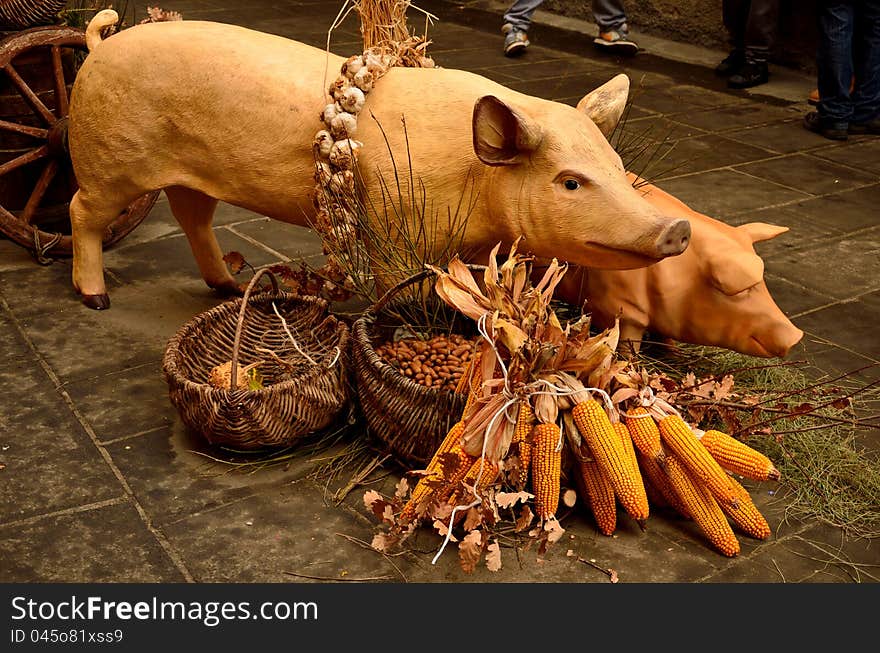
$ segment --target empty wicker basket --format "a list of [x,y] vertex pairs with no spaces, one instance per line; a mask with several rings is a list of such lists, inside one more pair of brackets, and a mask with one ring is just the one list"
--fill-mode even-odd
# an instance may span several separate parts
[[[163,371],[169,387],[170,399],[186,425],[212,443],[247,449],[270,446],[289,446],[304,436],[329,426],[339,415],[350,399],[348,375],[349,345],[349,328],[329,314],[327,301],[314,297],[302,297],[280,291],[275,277],[265,268],[256,273],[242,299],[232,300],[198,315],[183,326],[169,342],[163,359]],[[212,368],[232,360],[232,379],[237,378],[237,369],[262,360],[258,367],[266,386],[256,390],[217,388],[207,382]],[[273,302],[300,346],[313,362],[299,356],[273,307]],[[272,283],[272,292],[254,292],[258,278],[268,275]],[[285,365],[269,352],[280,353]],[[292,372],[290,362],[296,362]]]

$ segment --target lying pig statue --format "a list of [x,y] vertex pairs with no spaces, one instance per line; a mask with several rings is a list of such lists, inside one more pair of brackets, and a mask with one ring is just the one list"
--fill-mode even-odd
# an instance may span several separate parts
[[[236,289],[210,225],[218,199],[290,223],[307,225],[315,211],[310,195],[314,185],[313,137],[321,127],[319,116],[327,101],[325,82],[334,79],[345,60],[299,42],[227,24],[187,20],[136,25],[102,41],[101,29],[117,21],[115,11],[99,12],[86,29],[89,53],[76,78],[70,107],[69,147],[79,189],[69,205],[74,248],[73,283],[86,305],[98,309],[110,307],[103,276],[102,231],[134,199],[154,189],[165,189],[172,210],[189,241],[204,281],[214,289]],[[382,206],[378,174],[393,180],[392,153],[400,167],[409,147],[413,173],[424,185],[427,198],[435,207],[455,207],[471,181],[477,198],[467,224],[462,249],[474,252],[479,262],[499,240],[508,245],[522,234],[533,253],[599,268],[636,268],[685,251],[691,234],[688,219],[668,215],[644,199],[627,178],[620,159],[606,139],[622,114],[630,87],[623,74],[585,96],[576,108],[522,94],[477,75],[453,69],[393,68],[368,92],[355,138],[362,143],[359,166],[374,205]],[[410,172],[404,168],[399,176],[406,183]]]
[[751,223],[733,227],[697,212],[655,186],[645,185],[640,188],[649,202],[665,215],[687,217],[692,227],[692,243],[682,255],[665,259],[648,267],[636,270],[600,270],[572,269],[564,278],[555,295],[575,305],[585,304],[598,326],[609,326],[620,315],[621,343],[627,342],[636,352],[646,331],[684,342],[718,346],[759,357],[784,357],[802,338],[803,332],[792,324],[774,302],[763,279],[764,266],[752,243],[772,239],[789,228],[762,223]]

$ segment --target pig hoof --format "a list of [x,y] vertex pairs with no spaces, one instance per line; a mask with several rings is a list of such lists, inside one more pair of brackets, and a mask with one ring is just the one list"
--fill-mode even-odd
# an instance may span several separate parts
[[235,281],[229,281],[210,286],[221,296],[226,297],[238,297],[243,296],[243,291]]
[[96,310],[105,310],[110,308],[110,300],[108,294],[104,293],[105,294],[90,294],[82,295],[82,303],[89,308]]

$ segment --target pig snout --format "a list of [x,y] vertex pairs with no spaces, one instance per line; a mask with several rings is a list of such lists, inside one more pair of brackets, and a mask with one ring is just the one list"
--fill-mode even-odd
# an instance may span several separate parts
[[671,222],[661,233],[655,241],[655,247],[659,257],[675,256],[684,252],[690,242],[691,232],[691,226],[689,221],[685,219],[676,219]]
[[800,342],[803,336],[803,331],[796,327],[786,319],[785,322],[777,324],[765,334],[755,338],[758,346],[765,350],[770,356],[784,358],[795,345]]

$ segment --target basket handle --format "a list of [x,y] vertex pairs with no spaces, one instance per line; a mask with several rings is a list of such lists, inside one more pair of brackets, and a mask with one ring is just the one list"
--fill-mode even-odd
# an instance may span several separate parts
[[244,293],[239,311],[233,345],[231,368],[230,389],[232,389],[236,386],[241,335],[243,328],[245,314],[249,298],[253,290],[260,278],[264,275],[268,275],[275,295],[279,295],[279,286],[275,275],[267,266],[257,271],[249,283]]
[[[435,273],[431,269],[425,268],[400,282],[384,293],[367,312],[376,315],[391,301],[396,294],[409,285],[422,281]],[[470,269],[474,271],[484,271],[488,266],[473,264],[464,264]]]

